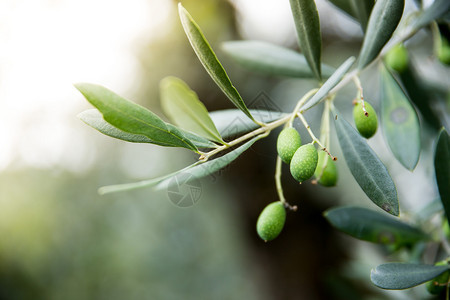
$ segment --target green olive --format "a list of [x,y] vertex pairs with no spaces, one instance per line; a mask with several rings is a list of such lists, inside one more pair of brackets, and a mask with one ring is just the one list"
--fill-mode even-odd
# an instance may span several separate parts
[[[317,167],[315,171],[314,176],[318,179],[318,183],[324,186],[328,187],[335,186],[337,181],[337,171],[335,163],[327,153],[323,151],[319,151],[318,156],[318,160]],[[326,166],[324,166],[326,160]]]
[[385,62],[387,66],[399,73],[401,73],[407,68],[409,61],[409,57],[407,49],[400,43],[394,47],[389,51],[385,57]]
[[360,134],[367,139],[372,137],[376,133],[378,125],[377,117],[376,113],[371,104],[364,100],[364,104],[367,114],[367,116],[363,109],[361,101],[359,101],[354,105],[353,112],[353,116],[356,127]]
[[285,223],[286,215],[286,210],[283,204],[279,201],[267,205],[261,213],[258,219],[257,224],[257,232],[261,239],[262,239],[266,242],[275,239],[279,235],[283,228]]
[[277,141],[277,151],[279,155],[283,162],[289,164],[293,156],[296,151],[301,145],[301,138],[299,132],[294,128],[290,127],[282,130],[279,135]]
[[[437,295],[441,293],[446,288],[445,284],[447,284],[449,280],[450,271],[446,271],[432,280],[426,283],[426,287],[429,293],[435,295]],[[447,265],[447,261],[442,261],[435,264],[436,266]]]
[[302,182],[308,179],[313,176],[317,166],[318,160],[318,154],[316,149],[313,144],[307,144],[302,146],[297,150],[292,158],[290,165],[290,170],[292,175],[297,181]]

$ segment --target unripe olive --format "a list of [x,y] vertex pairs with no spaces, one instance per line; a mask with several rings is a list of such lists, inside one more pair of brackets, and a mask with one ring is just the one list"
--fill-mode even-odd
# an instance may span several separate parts
[[367,139],[372,137],[376,133],[378,124],[377,117],[376,113],[371,104],[364,100],[364,105],[368,115],[365,115],[362,105],[361,101],[359,101],[354,105],[353,112],[353,116],[356,127],[360,134]]
[[[447,286],[444,285],[448,283],[450,271],[446,271],[432,280],[426,283],[426,287],[429,293],[432,294],[437,295],[441,293],[446,287]],[[435,264],[436,266],[447,265],[447,261],[442,261]]]
[[389,51],[385,57],[385,61],[388,66],[399,73],[401,73],[407,68],[409,59],[408,52],[406,48],[400,43],[394,47]]
[[302,182],[312,177],[314,173],[317,166],[318,160],[318,154],[316,149],[313,144],[307,144],[302,146],[297,150],[292,158],[290,165],[290,170],[292,175],[297,181]]
[[280,233],[283,229],[286,217],[286,211],[284,205],[279,201],[270,204],[266,206],[259,216],[257,223],[257,232],[260,237],[265,241],[270,241],[276,238]]
[[438,52],[437,54],[438,58],[443,64],[450,65],[450,45],[448,41],[444,38],[442,36],[441,44],[439,48],[438,47]]
[[[314,174],[315,177],[318,178],[318,183],[324,186],[328,187],[335,186],[337,181],[337,171],[335,163],[327,153],[323,151],[319,151],[318,156],[318,160],[317,167]],[[324,169],[323,166],[325,162],[326,159],[326,165]]]
[[282,160],[284,162],[289,164],[295,152],[301,145],[301,138],[299,132],[294,128],[290,127],[282,130],[279,135],[277,141],[277,150],[278,154]]

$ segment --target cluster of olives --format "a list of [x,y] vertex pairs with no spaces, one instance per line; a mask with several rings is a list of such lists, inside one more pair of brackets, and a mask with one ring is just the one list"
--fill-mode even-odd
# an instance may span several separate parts
[[[290,165],[290,172],[293,178],[300,183],[314,176],[319,184],[329,187],[336,185],[337,179],[337,171],[334,160],[325,151],[321,150],[317,151],[313,143],[302,145],[301,137],[298,131],[292,127],[287,127],[282,130],[279,135],[277,141],[277,153],[283,162]],[[257,222],[257,231],[260,237],[265,241],[270,241],[277,237],[283,229],[286,217],[286,213],[285,204],[279,201],[270,204],[262,211]],[[376,133],[378,125],[377,116],[375,111],[371,105],[366,101],[360,100],[354,103],[353,116],[356,127],[360,135],[368,139]]]

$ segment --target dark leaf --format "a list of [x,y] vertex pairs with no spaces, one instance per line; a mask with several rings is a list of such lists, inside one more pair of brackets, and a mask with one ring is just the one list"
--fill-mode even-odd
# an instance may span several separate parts
[[347,164],[353,176],[367,196],[379,207],[393,215],[399,216],[399,207],[397,193],[395,185],[389,173],[384,165],[365,141],[353,127],[334,109],[333,112],[336,115],[335,124],[339,142]]
[[371,13],[359,58],[358,68],[361,70],[370,63],[377,57],[381,50],[391,37],[397,26],[403,14],[404,0],[377,0]]
[[318,80],[321,80],[321,49],[322,45],[321,36],[319,15],[314,0],[290,0],[291,10],[293,14],[295,24],[300,48],[313,72]]
[[413,287],[426,282],[449,270],[450,266],[439,266],[418,264],[398,263],[386,263],[378,266],[371,271],[371,281],[377,286],[384,289],[404,289]]
[[402,222],[386,214],[359,207],[349,206],[347,207],[339,207],[328,210],[323,214],[331,224],[338,229],[358,239],[383,244],[394,244],[399,245],[412,244],[418,241],[425,240],[429,238],[424,232],[417,228]]

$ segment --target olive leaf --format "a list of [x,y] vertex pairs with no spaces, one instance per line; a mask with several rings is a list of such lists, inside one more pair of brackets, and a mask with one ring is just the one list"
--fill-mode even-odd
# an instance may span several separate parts
[[318,104],[321,100],[325,99],[329,92],[338,84],[354,63],[355,59],[354,57],[349,57],[331,76],[321,87],[301,108],[301,112],[303,112]]
[[367,144],[365,140],[358,133],[338,112],[334,107],[333,112],[335,115],[335,125],[338,138],[346,163],[355,179],[362,189],[370,199],[375,204],[390,214],[397,216],[399,215],[399,206],[397,193],[395,185],[387,169],[374,152]]
[[367,23],[371,12],[375,2],[374,0],[330,0],[334,5],[338,7],[352,17],[358,20],[362,27],[363,31],[366,31]]
[[414,23],[414,27],[418,29],[419,28],[423,27],[429,24],[433,21],[437,19],[439,19],[449,14],[450,10],[450,1],[446,0],[435,0],[432,4],[417,17]]
[[293,15],[297,33],[299,46],[307,61],[311,69],[318,80],[322,79],[321,70],[321,49],[322,45],[319,16],[316,5],[314,0],[290,0],[291,10]]
[[[255,123],[247,118],[243,112],[237,109],[229,109],[225,110],[222,110],[210,112],[210,116],[217,128],[219,132],[223,138],[235,137],[243,133],[249,132],[258,128],[260,126]],[[250,111],[255,118],[255,119],[265,123],[269,123],[280,119],[287,116],[288,114],[276,111],[261,110],[251,109]]]
[[402,17],[404,5],[404,0],[377,0],[374,6],[370,16],[359,59],[358,68],[361,70],[373,61],[377,57],[381,50],[391,37]]
[[384,136],[392,152],[398,161],[407,169],[413,170],[417,164],[419,159],[421,146],[420,137],[420,127],[417,113],[410,103],[408,98],[388,69],[381,65],[381,113],[382,125]]
[[[290,49],[266,42],[260,41],[229,41],[222,44],[222,49],[235,60],[238,64],[247,69],[253,71],[268,75],[284,76],[302,78],[311,78],[315,76],[308,64],[304,55]],[[322,75],[327,78],[335,71],[332,67],[322,64]]]
[[372,269],[370,277],[372,282],[377,286],[384,289],[404,289],[413,287],[431,280],[450,269],[450,265],[442,266],[438,266],[421,264],[399,263],[388,263],[377,266],[375,269]]
[[[83,122],[97,130],[102,133],[108,136],[122,140],[135,143],[148,143],[155,144],[155,142],[146,136],[142,135],[125,132],[113,126],[104,120],[102,114],[96,109],[91,109],[84,111],[77,115]],[[207,139],[181,129],[177,128],[188,139],[198,148],[213,148],[217,145]],[[170,128],[174,127],[173,125],[165,123]]]
[[437,139],[434,157],[434,162],[436,181],[438,186],[439,192],[448,222],[450,223],[450,138],[446,130],[442,128]]
[[158,190],[177,183],[173,180],[175,176],[182,176],[182,174],[188,174],[198,179],[208,176],[223,168],[232,162],[244,152],[252,146],[255,142],[264,136],[257,136],[232,151],[222,156],[212,160],[205,161],[199,161],[182,169],[161,177],[130,183],[106,186],[99,188],[99,194],[104,194],[127,191],[147,187],[153,187]]
[[204,35],[199,27],[192,17],[183,6],[179,3],[178,7],[179,9],[179,14],[182,25],[189,40],[191,45],[203,66],[211,77],[219,87],[237,108],[241,109],[252,121],[254,119],[245,104],[242,98],[232,83]]
[[413,67],[413,62],[409,62],[405,70],[399,74],[401,82],[403,86],[406,90],[411,100],[415,105],[420,112],[423,117],[423,120],[427,122],[431,126],[438,131],[441,127],[439,117],[433,110],[431,104],[433,95],[428,91],[414,66]]
[[345,233],[362,240],[383,244],[394,244],[399,245],[412,244],[418,241],[430,239],[424,232],[417,228],[405,223],[385,214],[361,207],[348,206],[346,207],[340,207],[327,210],[324,215],[329,222],[335,227]]
[[97,108],[102,114],[105,121],[122,131],[134,134],[146,136],[155,144],[170,147],[183,147],[198,152],[197,147],[179,130],[175,127],[169,126],[155,114],[143,107],[135,103],[129,101],[123,98],[111,91],[99,85],[84,83],[78,83],[75,86],[91,104]]
[[166,77],[160,82],[161,103],[165,114],[177,125],[187,130],[216,142],[223,143],[222,139],[213,122],[209,116],[209,114],[206,108],[198,98],[196,93],[190,89],[186,83],[180,79],[175,77]]

